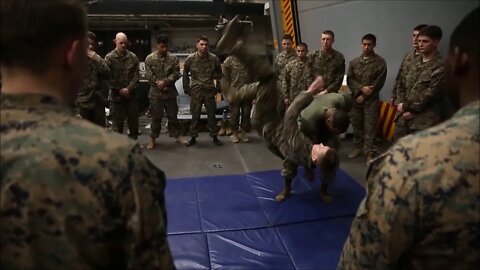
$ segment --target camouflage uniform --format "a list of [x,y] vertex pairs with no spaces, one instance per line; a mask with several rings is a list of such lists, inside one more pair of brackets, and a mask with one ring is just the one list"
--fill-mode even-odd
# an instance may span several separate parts
[[[413,113],[413,119],[407,121],[408,133],[411,133],[428,128],[437,124],[443,120],[442,115],[444,96],[441,87],[444,81],[445,75],[444,61],[438,52],[435,57],[424,63],[420,57],[416,59],[412,67],[408,72],[400,85],[400,91],[405,91],[405,99],[403,103],[403,107],[404,111]],[[404,121],[403,117],[399,118]]]
[[266,82],[247,84],[235,93],[237,100],[250,100],[255,97],[256,109],[253,120],[253,126],[264,139],[267,147],[271,152],[283,160],[283,168],[281,173],[284,178],[292,180],[297,175],[297,167],[300,165],[311,169],[312,164],[311,157],[311,150],[313,145],[310,139],[299,130],[297,120],[302,110],[310,104],[313,99],[313,95],[304,91],[300,93],[294,101],[288,108],[286,112],[280,93],[275,91],[276,83],[271,80]]
[[275,60],[275,70],[277,74],[277,89],[280,90],[282,89],[282,85],[283,83],[282,81],[285,76],[285,68],[288,63],[296,59],[296,55],[293,49],[292,52],[284,51],[278,54]]
[[[326,143],[330,146],[336,148],[334,145],[338,143],[335,139],[336,135],[332,134],[326,124],[326,110],[333,108],[349,112],[352,106],[351,97],[337,93],[329,93],[327,94],[315,96],[311,104],[302,111],[298,120],[301,131],[315,143]],[[327,142],[331,141],[331,143]]]
[[215,96],[218,91],[215,87],[214,83],[214,79],[221,79],[222,73],[219,57],[209,52],[205,57],[201,57],[197,52],[188,56],[184,63],[183,86],[186,94],[187,94],[191,97],[190,108],[192,116],[192,121],[189,135],[192,137],[198,137],[198,123],[200,119],[202,104],[206,107],[208,119],[208,127],[210,136],[217,136],[218,132],[216,124],[216,105]]
[[[125,117],[126,118],[131,138],[135,139],[138,137],[139,121],[139,112],[136,89],[139,79],[139,60],[135,54],[127,50],[125,54],[121,56],[115,49],[106,55],[105,60],[111,72],[110,88],[111,104],[113,130],[119,133],[123,133]],[[126,98],[122,97],[118,91],[123,88],[128,88],[130,92],[130,97]]]
[[[391,98],[395,100],[397,104],[405,101],[405,89],[400,86],[401,82],[412,67],[416,58],[421,58],[421,53],[416,51],[417,50],[413,50],[406,54],[403,60],[397,75],[395,85],[391,94]],[[408,130],[405,121],[399,118],[396,122],[395,127],[395,137],[400,138],[408,134]]]
[[333,49],[328,52],[320,51],[316,51],[311,55],[311,59],[314,71],[314,77],[321,75],[324,81],[325,85],[325,89],[329,92],[338,92],[342,84],[345,73],[345,60],[343,54]]
[[110,75],[109,69],[105,62],[98,54],[94,53],[91,57],[88,57],[88,65],[84,77],[83,84],[78,93],[77,102],[76,102],[79,108],[79,112],[82,117],[83,118],[100,126],[104,127],[106,122],[105,115],[105,100],[102,91],[102,85],[101,81],[109,79]]
[[[151,134],[149,135],[153,138],[158,138],[161,130],[161,123],[164,110],[165,110],[168,120],[168,129],[170,137],[178,137],[180,134],[180,129],[177,117],[178,111],[178,106],[177,99],[178,93],[174,83],[181,77],[180,70],[179,61],[177,57],[167,52],[165,56],[159,55],[158,52],[153,52],[145,59],[146,76],[151,86],[149,91],[150,107],[149,109],[152,117]],[[165,80],[165,85],[163,89],[158,89],[156,82],[159,80]]]
[[[362,149],[366,155],[373,155],[374,149],[373,150],[378,114],[379,93],[385,82],[387,73],[387,68],[385,60],[377,54],[374,54],[366,59],[360,56],[350,61],[347,79],[347,83],[352,93],[353,102],[353,106],[350,113],[351,123],[354,130],[354,144],[358,149]],[[370,85],[373,86],[373,92],[370,96],[366,96],[361,93],[361,87]],[[362,94],[365,98],[363,104],[359,104],[354,100]]]
[[164,199],[165,177],[141,152],[138,145],[126,138],[73,116],[71,108],[61,104],[53,97],[31,94],[1,95],[1,115],[0,119],[1,149],[0,244],[0,268],[5,269],[174,269],[166,235],[167,218]]
[[[251,79],[248,73],[244,64],[239,61],[237,57],[233,56],[228,56],[223,64],[223,70],[222,85],[229,85],[235,91],[244,85],[251,82]],[[250,118],[252,107],[252,100],[247,100],[243,102],[230,105],[231,118],[230,121],[230,126],[232,130],[237,131],[239,126],[240,118],[240,112],[241,114],[241,126],[242,130],[247,131],[250,127]]]
[[314,80],[312,66],[310,60],[307,58],[304,62],[297,59],[291,61],[286,65],[285,70],[283,74],[282,85],[281,91],[284,99],[288,99],[290,104],[301,91],[305,91]]
[[480,262],[480,195],[479,191],[480,137],[480,104],[478,100],[459,110],[450,120],[431,128],[401,139],[388,151],[372,162],[367,174],[367,196],[363,201],[352,224],[350,234],[343,249],[338,269],[477,269]]

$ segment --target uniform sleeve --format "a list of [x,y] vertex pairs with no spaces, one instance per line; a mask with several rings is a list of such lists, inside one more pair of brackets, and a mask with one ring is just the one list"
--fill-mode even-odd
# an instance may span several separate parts
[[283,122],[285,127],[292,127],[297,125],[298,118],[300,115],[301,111],[309,105],[313,100],[313,95],[309,92],[305,91],[301,91],[297,96],[290,105],[287,110],[285,114]]
[[153,62],[151,57],[147,57],[145,61],[145,65],[146,77],[149,82],[152,86],[156,86],[156,82],[158,79],[153,72],[154,68],[153,69],[154,62]]
[[221,84],[223,87],[231,87],[231,71],[230,62],[230,58],[227,58],[224,62],[222,68],[223,75],[222,79]]
[[105,60],[103,59],[99,56],[99,77],[104,80],[107,80],[111,78],[110,70]]
[[223,74],[222,75],[222,70],[220,61],[218,57],[216,55],[215,57],[214,64],[214,68],[212,76],[212,79],[217,79],[217,80],[221,79]]
[[428,107],[432,106],[432,104],[436,102],[441,102],[438,98],[441,94],[441,87],[443,84],[445,77],[445,69],[443,65],[433,70],[431,77],[429,81],[422,81],[418,82],[416,88],[422,91],[415,91],[411,98],[405,101],[403,106],[405,111],[410,112],[416,113],[424,111]]
[[127,232],[130,236],[125,244],[125,252],[128,256],[128,269],[174,269],[173,261],[167,239],[166,231],[167,221],[164,193],[166,182],[164,173],[153,165],[147,158],[140,153],[139,147],[137,147],[128,155],[128,179],[125,184],[118,187],[120,211],[124,220],[128,220],[127,226]]
[[405,174],[409,167],[409,156],[407,152],[411,150],[398,145],[378,159],[373,162],[367,173],[367,181],[368,185],[366,198],[362,202],[353,221],[349,236],[345,243],[337,269],[396,269],[402,255],[410,249],[415,232],[414,228],[416,223],[418,199],[418,189],[411,176]]
[[183,76],[182,75],[183,88],[187,91],[184,93],[188,94],[187,92],[189,92],[190,88],[190,74],[189,76],[190,71],[191,59],[189,56],[185,61],[184,65]]
[[343,56],[344,55],[339,55],[338,60],[337,58],[338,63],[337,64],[332,71],[330,75],[332,79],[329,85],[325,87],[328,92],[333,93],[331,92],[337,93],[339,90],[342,84],[345,73],[345,60]]
[[392,99],[396,99],[399,94],[399,90],[401,90],[400,83],[401,78],[402,80],[403,75],[403,71],[405,68],[405,63],[408,55],[409,54],[405,55],[403,59],[397,74],[394,87],[392,91],[391,96]]
[[166,82],[169,85],[174,85],[177,80],[181,77],[179,60],[178,59],[177,57],[174,57],[172,71],[172,73],[167,77]]
[[282,98],[284,99],[288,99],[290,98],[291,84],[291,69],[292,71],[291,65],[287,64],[285,68],[285,72],[284,72],[282,77],[280,78],[281,82],[281,90]]
[[108,69],[109,67],[110,75],[108,82],[108,87],[111,89],[115,88],[114,87],[114,83],[113,76],[112,71],[113,73],[113,58],[110,53],[105,56],[105,64],[106,62]]
[[138,84],[140,78],[139,69],[139,59],[134,54],[133,59],[134,64],[132,78],[129,83],[127,87],[128,88],[130,92],[134,92]]
[[356,62],[352,61],[349,63],[349,67],[347,77],[347,84],[352,93],[352,96],[355,98],[362,94],[361,89],[362,86],[356,77],[355,73],[354,72],[354,67],[355,63]]
[[382,88],[383,88],[387,75],[387,66],[384,60],[382,60],[378,70],[376,78],[373,83],[373,93],[379,93]]

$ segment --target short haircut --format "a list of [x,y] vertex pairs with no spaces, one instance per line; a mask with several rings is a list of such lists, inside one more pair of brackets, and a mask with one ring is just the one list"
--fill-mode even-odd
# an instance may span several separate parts
[[[452,50],[456,47],[476,57],[472,59],[478,59],[479,45],[480,36],[479,35],[479,30],[477,24],[479,20],[480,8],[476,8],[476,9],[469,13],[457,26],[454,30],[450,38],[450,50]],[[479,65],[478,61],[472,61],[473,64]]]
[[427,24],[420,24],[416,26],[416,28],[415,26],[413,30],[415,31],[419,31],[428,26]]
[[90,39],[95,41],[96,39],[96,34],[90,31],[87,32],[87,37]]
[[333,148],[329,148],[320,162],[320,168],[323,174],[324,179],[328,182],[330,182],[335,177],[335,173],[337,169],[339,166],[339,161],[338,152]]
[[5,66],[10,67],[19,67],[40,73],[51,64],[52,58],[52,54],[58,45],[63,41],[70,38],[81,39],[85,39],[87,28],[85,7],[79,0],[43,0],[39,1],[33,0],[0,0],[0,63]]
[[285,34],[282,38],[282,41],[284,39],[288,40],[293,41],[293,37],[289,34]]
[[306,43],[302,42],[301,42],[297,44],[296,47],[301,46],[303,46],[308,52],[308,45]]
[[338,109],[337,109],[333,112],[332,117],[332,123],[333,127],[339,131],[340,133],[344,133],[348,128],[350,125],[350,119],[348,114],[346,111]]
[[330,30],[326,30],[322,32],[322,34],[326,34],[332,36],[330,37],[335,38],[334,32]]
[[201,35],[197,37],[196,42],[197,43],[199,43],[201,41],[206,41],[208,44],[209,42],[208,38],[204,35]]
[[158,44],[162,43],[164,44],[168,44],[169,42],[168,36],[164,34],[157,34],[156,37],[156,43]]
[[364,35],[361,40],[363,41],[364,40],[369,40],[376,44],[376,36],[370,33],[367,33],[369,34]]
[[442,36],[442,31],[440,27],[435,25],[429,25],[427,26],[421,30],[420,29],[419,35],[427,36],[428,37],[434,40],[441,40]]

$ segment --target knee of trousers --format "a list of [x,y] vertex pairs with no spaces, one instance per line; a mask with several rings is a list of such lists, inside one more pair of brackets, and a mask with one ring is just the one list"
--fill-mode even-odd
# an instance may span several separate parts
[[283,177],[287,179],[293,179],[297,174],[297,170],[296,168],[292,168],[288,167],[290,168],[283,168],[281,171],[282,178]]

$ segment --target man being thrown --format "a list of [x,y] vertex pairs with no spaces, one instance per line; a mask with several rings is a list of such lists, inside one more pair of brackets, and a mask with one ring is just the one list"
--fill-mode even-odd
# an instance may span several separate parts
[[[226,97],[230,103],[236,103],[244,100],[255,99],[256,109],[253,119],[253,126],[264,139],[269,150],[283,160],[282,176],[284,177],[285,185],[283,191],[278,194],[275,199],[280,202],[291,196],[291,186],[299,165],[309,168],[313,165],[319,165],[324,173],[320,195],[323,201],[328,202],[332,200],[327,191],[328,186],[334,179],[335,171],[339,164],[336,150],[321,143],[315,144],[299,130],[297,120],[302,110],[311,103],[315,95],[324,90],[323,78],[319,77],[309,86],[308,90],[300,93],[286,111],[281,95],[276,89],[275,75],[268,64],[256,58],[252,53],[252,48],[246,48],[243,43],[237,43],[231,53],[246,64],[251,74],[256,74],[258,82],[245,85],[236,91],[221,83]],[[228,27],[224,36],[217,46],[217,50],[229,50],[235,41],[229,34],[229,29],[233,24]]]

